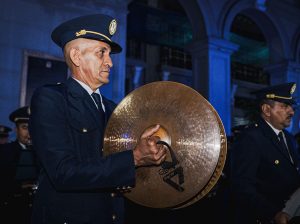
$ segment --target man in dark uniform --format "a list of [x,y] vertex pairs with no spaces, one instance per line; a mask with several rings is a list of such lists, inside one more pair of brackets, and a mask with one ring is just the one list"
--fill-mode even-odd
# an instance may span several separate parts
[[293,107],[296,103],[292,95],[296,87],[296,83],[286,83],[280,85],[268,87],[259,91],[255,92],[258,102],[259,100],[260,117],[257,123],[251,125],[242,132],[232,150],[231,165],[232,190],[235,202],[235,223],[238,224],[270,223],[283,224],[287,223],[287,216],[281,211],[290,196],[300,185],[299,164],[299,159],[294,138],[285,128],[289,127],[291,121],[294,114],[294,109]]
[[63,49],[66,62],[71,72],[71,76],[64,84],[56,85],[47,85],[37,89],[33,95],[31,102],[31,112],[29,128],[32,136],[32,141],[37,153],[41,166],[41,170],[39,178],[39,186],[35,195],[32,224],[85,223],[93,224],[124,223],[124,209],[122,192],[127,191],[135,185],[135,169],[140,166],[159,165],[165,160],[167,150],[163,146],[155,143],[160,139],[155,134],[161,126],[150,127],[143,132],[134,149],[122,151],[107,156],[103,156],[103,142],[105,126],[116,105],[99,93],[99,87],[109,82],[109,73],[112,66],[111,53],[118,53],[122,50],[120,46],[111,40],[112,35],[117,31],[117,21],[110,16],[99,14],[79,17],[60,24],[52,33],[52,40]]
[[0,145],[3,144],[8,143],[9,141],[9,132],[13,131],[12,130],[11,128],[3,125],[0,125]]
[[[31,215],[32,200],[34,189],[36,186],[36,180],[38,171],[38,167],[36,161],[36,156],[31,143],[30,135],[28,130],[29,112],[29,108],[26,106],[18,109],[11,113],[9,117],[10,121],[15,122],[16,139],[15,141],[2,145],[0,155],[1,173],[1,213],[9,219],[11,223],[21,223],[25,224],[30,223]],[[15,214],[17,210],[17,215],[10,216],[11,214]]]

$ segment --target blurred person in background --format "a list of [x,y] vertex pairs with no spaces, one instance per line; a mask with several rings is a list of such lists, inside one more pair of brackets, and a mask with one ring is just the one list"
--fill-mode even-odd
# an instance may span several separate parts
[[11,128],[3,125],[0,125],[0,145],[3,144],[9,143],[9,134],[12,130]]
[[232,191],[234,203],[234,224],[256,224],[254,223],[268,224],[272,223],[279,224],[287,224],[286,214],[282,210],[286,202],[294,191],[300,187],[299,162],[299,157],[294,136],[285,129],[290,126],[294,111],[294,106],[296,102],[292,95],[296,88],[296,83],[286,83],[268,87],[255,92],[259,104],[260,116],[255,124],[248,126],[238,137],[232,149],[231,156],[231,177]]
[[[28,128],[29,116],[29,107],[25,106],[13,111],[9,116],[10,121],[15,124],[16,139],[9,143],[2,145],[0,152],[0,164],[1,168],[0,172],[1,180],[1,213],[2,217],[6,217],[12,223],[16,223],[29,224],[31,217],[32,201],[37,182],[37,176],[39,168],[37,164],[35,152],[32,146]],[[15,214],[17,210],[17,214],[12,216],[11,214]]]

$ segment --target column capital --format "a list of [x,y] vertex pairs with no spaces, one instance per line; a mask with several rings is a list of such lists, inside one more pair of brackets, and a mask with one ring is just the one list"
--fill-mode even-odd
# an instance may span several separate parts
[[133,66],[134,73],[133,80],[134,88],[136,88],[140,86],[140,82],[142,74],[142,72],[144,68],[143,66]]
[[225,53],[231,54],[239,49],[239,45],[236,44],[227,40],[213,37],[210,37],[210,38],[194,41],[187,45],[186,49],[190,51],[193,55],[193,53],[198,53],[209,50],[213,50]]
[[270,64],[264,67],[264,70],[271,72],[275,70],[276,71],[286,71],[300,73],[300,64],[290,60],[286,60],[275,64]]

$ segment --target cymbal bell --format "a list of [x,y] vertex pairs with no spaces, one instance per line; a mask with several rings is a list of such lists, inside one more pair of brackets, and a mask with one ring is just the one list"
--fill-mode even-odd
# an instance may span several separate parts
[[222,172],[226,158],[227,148],[226,136],[223,125],[216,111],[210,103],[195,90],[183,84],[169,81],[159,81],[144,85],[133,91],[129,94],[121,101],[113,112],[109,120],[105,131],[103,152],[105,156],[125,150],[132,150],[136,144],[144,130],[157,124],[161,125],[160,129],[154,134],[161,138],[161,144],[165,144],[168,148],[168,154],[166,160],[159,166],[141,167],[136,169],[136,186],[128,193],[123,194],[130,200],[141,205],[154,208],[162,208],[179,209],[190,205],[201,199],[214,187]]

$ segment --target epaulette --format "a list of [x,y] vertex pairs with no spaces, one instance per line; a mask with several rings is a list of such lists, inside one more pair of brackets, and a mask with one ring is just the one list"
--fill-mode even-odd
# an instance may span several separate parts
[[231,131],[234,132],[240,132],[244,130],[246,128],[247,128],[248,125],[242,124],[244,125],[240,125],[232,127]]
[[48,87],[61,93],[64,95],[66,95],[66,91],[65,84],[63,83],[57,82],[59,83],[51,84],[45,84],[44,87]]
[[46,84],[43,86],[48,87],[62,86],[64,85],[64,83],[58,82],[57,83],[51,84]]
[[257,128],[259,126],[258,123],[254,122],[256,123],[252,123],[245,126],[245,129],[253,128]]

